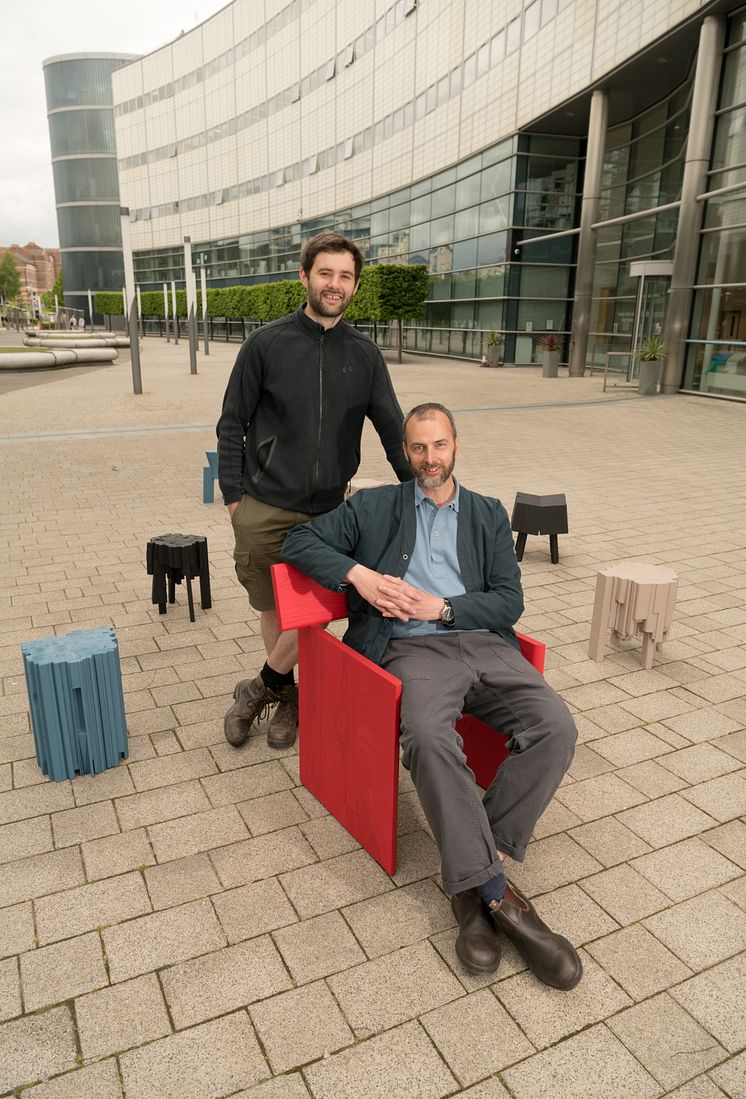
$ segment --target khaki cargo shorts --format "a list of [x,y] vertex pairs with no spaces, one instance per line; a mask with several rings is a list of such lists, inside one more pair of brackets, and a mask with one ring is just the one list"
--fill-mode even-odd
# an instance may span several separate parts
[[309,514],[281,509],[258,500],[245,493],[231,517],[235,539],[234,558],[237,577],[248,593],[250,604],[257,612],[274,610],[274,597],[270,571],[270,565],[280,562],[281,549],[287,533],[295,526],[312,518]]

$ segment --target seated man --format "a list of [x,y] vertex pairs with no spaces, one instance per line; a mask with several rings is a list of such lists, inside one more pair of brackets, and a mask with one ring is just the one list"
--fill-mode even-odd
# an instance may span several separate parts
[[[460,927],[455,950],[465,969],[476,974],[496,971],[501,953],[494,927],[511,939],[537,977],[557,989],[572,989],[580,980],[583,965],[568,940],[550,931],[521,892],[506,881],[502,868],[505,855],[522,862],[535,824],[550,801],[572,758],[577,730],[565,704],[520,653],[513,628],[523,609],[522,589],[507,514],[499,501],[463,489],[452,475],[459,446],[453,415],[442,405],[432,403],[416,406],[404,420],[404,451],[416,480],[358,492],[334,511],[294,528],[283,543],[282,558],[333,591],[348,587],[349,625],[344,641],[402,681],[400,740],[402,753],[440,851],[443,884]],[[454,727],[463,710],[508,735],[509,754],[482,800]]]

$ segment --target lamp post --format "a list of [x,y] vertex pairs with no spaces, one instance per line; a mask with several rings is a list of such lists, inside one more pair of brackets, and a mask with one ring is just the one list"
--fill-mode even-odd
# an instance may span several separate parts
[[179,339],[179,322],[177,312],[176,284],[174,280],[171,281],[171,291],[172,313],[173,320],[174,340],[175,345],[178,345]]
[[190,370],[191,374],[197,374],[196,287],[196,280],[192,265],[191,236],[184,236],[184,257],[187,306]]
[[205,355],[209,355],[207,307],[206,270],[204,266],[200,266],[200,272],[202,307],[203,334],[204,346],[204,351]]
[[130,344],[130,352],[134,393],[138,395],[142,394],[142,385],[137,315],[137,299],[135,294],[134,271],[131,243],[129,209],[125,207],[120,207],[120,220],[125,279],[125,316],[127,320]]
[[165,327],[165,331],[167,342],[170,342],[169,320],[168,291],[167,285],[164,281],[163,286],[164,321]]

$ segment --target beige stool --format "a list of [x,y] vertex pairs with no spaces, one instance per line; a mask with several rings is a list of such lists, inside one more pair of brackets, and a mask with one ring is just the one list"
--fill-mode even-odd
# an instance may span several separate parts
[[614,638],[642,637],[642,666],[646,669],[652,668],[654,648],[665,640],[671,625],[677,590],[678,578],[671,568],[640,562],[622,562],[606,567],[598,572],[597,578],[588,656],[596,662],[604,659],[605,631],[610,628]]

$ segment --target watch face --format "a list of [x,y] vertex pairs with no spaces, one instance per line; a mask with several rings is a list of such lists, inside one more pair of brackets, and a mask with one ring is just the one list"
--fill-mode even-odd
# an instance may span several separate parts
[[445,625],[449,625],[453,623],[455,615],[452,605],[447,600],[441,613],[441,622]]

